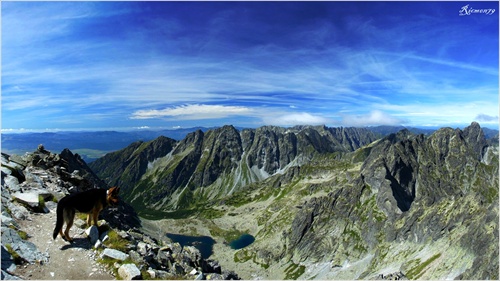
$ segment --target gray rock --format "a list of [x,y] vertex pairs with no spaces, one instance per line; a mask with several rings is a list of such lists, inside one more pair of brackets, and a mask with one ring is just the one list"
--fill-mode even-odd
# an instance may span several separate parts
[[12,217],[18,220],[24,220],[29,217],[29,212],[25,207],[21,205],[15,204],[8,202],[7,205],[7,207],[11,212]]
[[17,155],[18,154],[13,154],[9,156],[9,160],[10,162],[15,164],[18,165],[18,168],[23,169],[29,164],[26,161],[25,156]]
[[1,272],[1,280],[22,280],[22,279],[7,272],[2,269]]
[[4,178],[5,184],[8,188],[9,188],[11,192],[19,192],[21,189],[19,185],[19,181],[18,178],[15,177],[10,175],[8,175]]
[[90,242],[93,246],[97,241],[99,238],[99,233],[98,228],[94,225],[93,225],[88,228],[87,228],[85,232],[90,241]]
[[161,270],[155,270],[156,277],[162,280],[170,280],[174,279],[175,275],[172,273]]
[[182,275],[186,274],[184,267],[183,267],[179,264],[178,263],[174,263],[172,267],[172,271],[176,274],[178,275]]
[[222,272],[222,273],[224,280],[240,280],[239,276],[234,272],[232,271],[228,271],[226,270]]
[[82,220],[83,219],[76,218],[74,221],[74,225],[79,228],[84,228],[86,225],[86,221]]
[[202,263],[201,267],[203,272],[206,273],[216,273],[221,274],[221,267],[218,262],[219,261],[209,260],[203,260]]
[[155,259],[162,267],[171,268],[172,264],[174,261],[174,260],[172,256],[171,251],[163,250],[159,250],[155,258]]
[[134,263],[143,263],[144,261],[142,257],[138,252],[131,250],[132,251],[128,251],[130,252],[128,253]]
[[102,241],[98,239],[94,245],[95,250],[96,249],[102,246]]
[[29,207],[34,208],[38,208],[39,206],[39,202],[38,193],[34,192],[28,192],[24,193],[18,192],[16,192],[12,194],[12,197],[16,199],[19,202]]
[[147,270],[147,272],[150,276],[153,280],[154,279],[156,278],[156,274],[155,270],[154,270],[150,268]]
[[1,222],[3,226],[13,226],[17,228],[18,228],[18,226],[17,222],[13,220],[9,214],[5,212],[4,211],[1,215]]
[[169,244],[166,245],[166,246],[159,249],[160,251],[164,250],[165,251],[169,251],[174,259],[175,258],[182,252],[182,246],[177,242]]
[[46,201],[45,204],[46,208],[51,211],[53,210],[55,212],[57,207],[57,203],[52,201]]
[[13,250],[24,260],[30,263],[39,262],[43,263],[48,261],[48,254],[40,252],[37,248],[36,245],[28,241],[22,239],[15,230],[5,227],[1,227],[2,233],[1,237],[2,239],[2,244],[7,245],[5,244],[10,244]]
[[140,271],[135,264],[122,264],[118,270],[118,273],[121,278],[125,280],[140,280],[142,276],[141,275]]
[[137,252],[142,255],[146,255],[148,250],[148,245],[145,243],[141,241],[140,240],[137,244]]
[[107,248],[102,252],[101,257],[108,257],[114,259],[123,261],[124,260],[129,257],[129,255],[120,251],[113,249]]
[[133,237],[125,231],[121,230],[116,233],[121,237],[121,238],[126,239],[130,241],[134,240],[133,239]]
[[196,248],[192,246],[185,246],[183,249],[184,261],[189,265],[193,267],[200,267],[201,265],[201,255],[200,251]]
[[103,243],[104,242],[109,239],[108,232],[109,231],[107,231],[103,232],[99,237],[99,241],[100,239]]
[[16,268],[16,264],[15,266],[14,260],[12,256],[2,244],[1,249],[1,269],[6,271],[9,272],[13,272]]
[[222,274],[213,273],[209,273],[211,274],[207,274],[206,279],[209,280],[224,280],[224,276],[220,275]]

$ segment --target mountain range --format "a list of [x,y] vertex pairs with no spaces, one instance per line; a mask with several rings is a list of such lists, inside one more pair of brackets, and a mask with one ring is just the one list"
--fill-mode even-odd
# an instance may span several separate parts
[[[431,133],[417,134],[405,129],[383,136],[365,128],[329,128],[324,126],[266,127],[239,130],[231,126],[189,133],[180,141],[163,136],[148,142],[136,142],[121,150],[106,154],[88,165],[98,176],[109,184],[122,186],[124,199],[145,219],[177,219],[183,226],[202,225],[216,238],[221,232],[239,229],[256,237],[252,246],[234,252],[234,258],[225,261],[237,267],[255,268],[266,279],[377,279],[395,276],[417,279],[498,279],[498,136],[488,138],[477,122],[463,129],[441,128]],[[173,228],[170,220],[167,227]]]
[[[126,131],[70,131],[48,132],[34,132],[16,133],[2,132],[1,139],[2,151],[6,153],[15,154],[23,154],[31,151],[41,143],[48,149],[52,151],[61,151],[67,148],[73,152],[78,154],[88,163],[103,156],[107,153],[125,148],[133,142],[138,141],[150,141],[160,136],[168,137],[178,141],[184,139],[186,135],[195,131],[200,130],[204,132],[215,128],[197,127],[186,128],[155,130],[145,129]],[[384,136],[406,128],[402,126],[376,126],[366,128],[380,136]],[[435,128],[431,129],[417,128],[408,127],[407,129],[416,134],[422,133],[427,135],[435,131]],[[498,134],[498,130],[483,128],[486,137],[490,138]],[[238,130],[245,129],[237,127]]]
[[[86,165],[83,158],[67,149],[48,160],[75,159],[63,163],[81,168],[67,177],[68,188],[118,185],[128,209],[123,209],[119,215],[124,218],[140,217],[140,230],[161,242],[169,237],[210,238],[209,257],[246,279],[499,279],[499,233],[498,222],[499,176],[498,131],[489,131],[475,122],[463,129],[443,128],[431,131],[420,131],[409,128],[381,127],[375,128],[331,128],[324,126],[299,126],[288,128],[269,126],[252,129],[237,128],[229,125],[218,128],[198,128],[177,139],[166,136],[132,142],[97,159]],[[235,237],[251,236],[251,244],[240,248],[232,248]],[[41,167],[47,166],[46,159],[30,157],[29,161]],[[80,134],[80,145],[88,146],[99,141],[88,134],[88,145]],[[102,138],[106,144],[112,138],[103,133]],[[115,223],[123,223],[125,219],[110,219]],[[36,143],[50,143],[41,138]],[[38,146],[40,151],[45,151],[45,146]]]

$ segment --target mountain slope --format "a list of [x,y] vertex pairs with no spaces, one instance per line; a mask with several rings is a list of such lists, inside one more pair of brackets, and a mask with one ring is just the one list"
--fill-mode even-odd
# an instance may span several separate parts
[[[498,279],[498,148],[488,147],[477,122],[461,131],[448,128],[438,130],[426,139],[423,135],[415,136],[406,131],[391,135],[373,145],[368,156],[359,169],[359,176],[325,196],[315,197],[308,201],[295,216],[290,227],[284,234],[284,253],[296,263],[306,264],[326,262],[335,268],[320,278],[375,278],[374,273],[388,274],[397,271],[403,271],[408,278],[438,279],[443,278],[478,279]],[[350,274],[345,276],[347,269],[346,262],[357,265],[350,267]]]
[[[232,126],[225,126],[204,132],[200,130],[190,133],[182,140],[176,143],[169,141],[165,147],[161,146],[157,149],[152,142],[160,142],[159,139],[146,143],[135,143],[124,149],[107,155],[89,164],[99,176],[105,179],[111,184],[125,187],[125,198],[139,209],[150,208],[167,210],[186,209],[233,193],[244,188],[249,184],[263,180],[275,174],[284,172],[291,167],[298,166],[309,161],[315,154],[330,153],[343,153],[352,151],[375,140],[374,134],[367,129],[353,128],[329,128],[322,126],[305,126],[290,128],[284,128],[267,126],[256,129],[246,129],[239,131]],[[136,153],[143,146],[151,147],[151,153],[146,155]]]
[[[486,141],[483,131],[476,122],[463,129],[442,128],[429,135],[416,135],[405,129],[377,140],[371,132],[357,129],[302,126],[293,128],[263,127],[253,130],[238,130],[228,126],[205,132],[195,132],[176,144],[170,152],[152,162],[128,197],[136,207],[156,206],[161,210],[194,210],[180,215],[181,234],[195,225],[203,225],[215,239],[221,239],[220,234],[238,229],[255,237],[255,241],[251,246],[233,252],[234,256],[227,257],[225,253],[232,250],[223,247],[213,255],[234,269],[245,268],[254,273],[243,277],[257,276],[270,279],[366,279],[390,276],[405,276],[411,279],[465,279],[498,279],[498,145],[492,146]],[[174,213],[158,213],[151,218],[175,217]],[[174,229],[172,222],[166,222],[170,230]]]

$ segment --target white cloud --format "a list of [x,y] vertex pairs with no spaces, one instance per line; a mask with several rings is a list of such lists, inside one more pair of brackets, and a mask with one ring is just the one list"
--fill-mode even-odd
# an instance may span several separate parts
[[485,114],[478,114],[474,119],[480,122],[490,123],[498,123],[498,116],[493,116]]
[[301,113],[295,113],[287,114],[280,116],[268,116],[263,119],[264,123],[271,125],[285,126],[302,125],[320,125],[329,123],[331,121],[326,118],[319,116],[315,116],[308,113],[303,112]]
[[191,120],[212,119],[223,118],[231,116],[245,115],[251,113],[251,109],[246,107],[238,106],[211,105],[197,104],[193,104],[191,105],[186,105],[158,110],[153,109],[151,110],[138,110],[132,114],[131,119],[154,119],[168,117],[172,117],[179,120]]
[[344,115],[342,120],[342,124],[346,126],[362,126],[385,125],[400,125],[405,122],[400,119],[378,110],[374,110],[368,114],[362,115]]

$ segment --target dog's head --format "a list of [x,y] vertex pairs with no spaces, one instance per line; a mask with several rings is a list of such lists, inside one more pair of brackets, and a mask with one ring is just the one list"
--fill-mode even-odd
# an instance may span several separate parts
[[119,201],[118,193],[120,188],[118,187],[111,187],[111,188],[107,190],[107,194],[106,199],[108,203],[108,204],[112,205],[116,205]]

